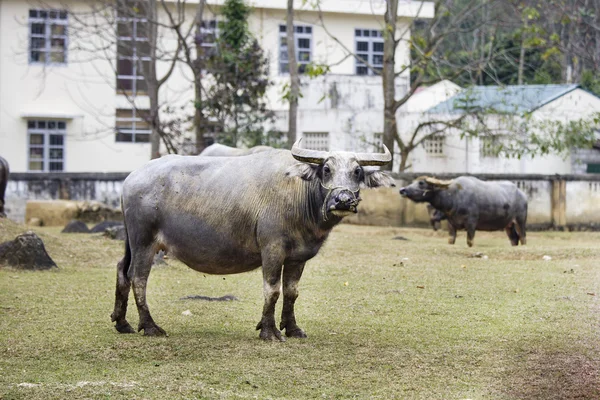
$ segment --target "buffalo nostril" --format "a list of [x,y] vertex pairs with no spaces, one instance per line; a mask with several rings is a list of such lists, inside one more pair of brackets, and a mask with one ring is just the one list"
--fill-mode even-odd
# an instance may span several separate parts
[[401,188],[399,191],[399,192],[401,195],[405,195],[406,193],[406,192],[405,188]]

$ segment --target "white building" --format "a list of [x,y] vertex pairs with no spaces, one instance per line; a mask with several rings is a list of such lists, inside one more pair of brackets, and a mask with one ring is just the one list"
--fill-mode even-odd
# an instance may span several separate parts
[[490,112],[486,119],[486,125],[494,130],[493,135],[468,138],[456,129],[450,129],[446,132],[426,140],[410,154],[410,171],[434,173],[468,173],[472,174],[489,173],[549,174],[600,173],[600,150],[596,149],[584,150],[576,149],[566,154],[516,158],[508,158],[489,150],[497,141],[508,140],[508,134],[512,134],[518,128],[516,122],[524,115],[529,115],[531,121],[537,121],[531,126],[540,126],[550,121],[565,123],[582,119],[588,119],[600,111],[600,98],[582,89],[577,85],[518,85],[502,87],[494,86],[478,86],[467,89],[461,89],[449,82],[445,81],[425,89],[414,96],[414,103],[409,103],[401,109],[400,118],[403,122],[399,124],[403,138],[410,135],[419,122],[430,120],[435,121],[455,119],[464,112],[464,102],[468,102],[470,107],[479,107]]
[[[144,93],[142,78],[117,50],[117,45],[99,36],[75,34],[75,18],[65,10],[83,14],[89,11],[92,1],[78,0],[46,1],[0,0],[0,154],[8,160],[13,172],[100,172],[131,171],[150,159],[149,128],[132,109],[131,103],[118,88],[136,91],[136,103],[140,109],[149,102]],[[383,42],[381,35],[385,0],[321,0],[321,14],[309,2],[297,1],[296,24],[296,49],[301,60],[332,65],[329,74],[316,79],[303,78],[298,120],[298,133],[305,138],[305,145],[315,148],[346,150],[371,150],[368,145],[383,129],[383,101],[381,81],[347,53],[358,49],[375,66],[382,66]],[[277,129],[287,131],[287,104],[281,98],[282,87],[290,79],[280,67],[286,2],[282,0],[251,0],[252,13],[249,19],[249,27],[269,57],[271,77],[275,84],[268,94],[270,107],[278,114]],[[191,72],[179,64],[164,90],[160,92],[161,99],[175,106],[192,103]],[[429,18],[433,16],[433,2],[400,1],[398,31],[410,34],[408,27],[414,17]],[[215,27],[211,21],[219,18],[219,0],[211,0],[205,14],[207,30]],[[400,44],[396,57],[399,66],[409,62],[408,47]],[[405,75],[397,80],[397,91],[404,94],[409,76]],[[168,47],[176,44],[175,36],[166,34],[162,40]],[[194,1],[188,1],[188,22],[194,19]],[[84,49],[97,49],[104,43],[103,51],[90,52]],[[159,75],[168,65],[158,65]]]

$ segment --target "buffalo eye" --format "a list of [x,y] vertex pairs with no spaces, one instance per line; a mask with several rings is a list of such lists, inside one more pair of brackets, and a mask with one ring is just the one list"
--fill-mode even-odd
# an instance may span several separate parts
[[330,166],[326,165],[323,167],[323,171],[325,175],[329,175],[331,172]]
[[420,181],[419,180],[418,185],[421,187],[425,184],[424,181]]
[[355,171],[354,169],[354,174],[356,177],[360,177],[361,172],[361,168],[360,167],[356,167]]

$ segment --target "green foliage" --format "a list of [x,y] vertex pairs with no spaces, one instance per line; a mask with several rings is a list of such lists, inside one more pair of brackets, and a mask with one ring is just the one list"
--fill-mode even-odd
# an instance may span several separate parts
[[207,72],[213,80],[206,90],[206,99],[202,106],[208,120],[216,121],[220,131],[216,139],[221,143],[235,147],[239,145],[253,146],[264,144],[273,145],[276,141],[277,133],[264,133],[264,126],[273,119],[273,113],[268,110],[266,104],[266,90],[270,86],[268,60],[258,42],[249,32],[247,18],[251,9],[241,0],[226,0],[221,11],[225,19],[220,24],[220,34],[217,41],[217,50],[206,62]]
[[593,93],[598,96],[600,96],[600,76],[596,73],[590,70],[585,70],[582,74],[581,83],[581,87]]

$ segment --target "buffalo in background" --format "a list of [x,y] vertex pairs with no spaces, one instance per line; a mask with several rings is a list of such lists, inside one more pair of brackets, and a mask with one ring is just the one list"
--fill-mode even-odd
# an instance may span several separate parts
[[527,197],[514,183],[507,181],[486,182],[470,176],[462,176],[452,180],[441,180],[431,177],[419,177],[411,184],[400,189],[399,194],[416,202],[427,202],[434,208],[444,214],[448,221],[450,238],[449,243],[454,245],[456,238],[456,230],[466,229],[468,246],[472,246],[476,230],[490,231],[505,230],[513,246],[526,243]]
[[9,174],[9,164],[4,158],[0,156],[0,217],[6,217],[5,210],[4,205],[5,207],[5,195]]
[[214,143],[203,150],[198,156],[216,156],[220,157],[223,156],[227,157],[236,156],[242,156],[262,152],[272,150],[275,148],[268,146],[255,146],[248,149],[242,149],[228,146],[217,143]]

